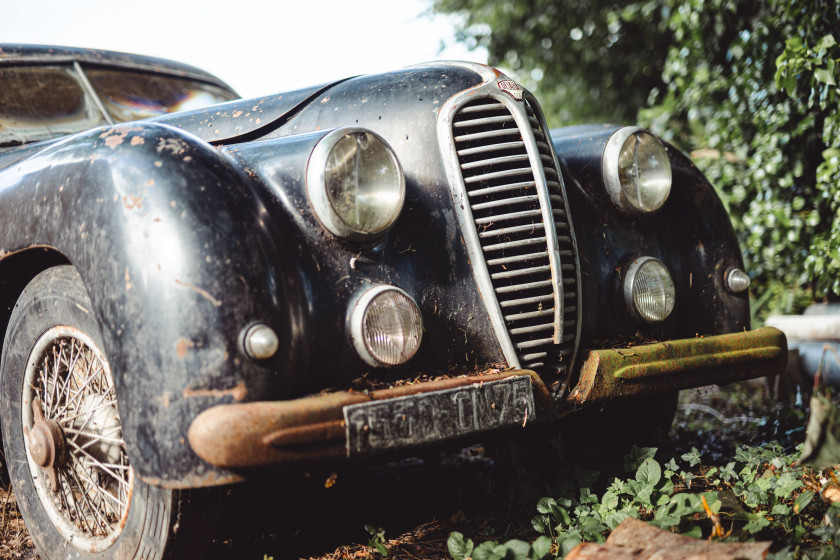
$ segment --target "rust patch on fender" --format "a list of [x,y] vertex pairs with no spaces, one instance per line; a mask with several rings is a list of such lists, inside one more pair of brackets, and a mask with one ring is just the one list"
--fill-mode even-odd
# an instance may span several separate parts
[[176,278],[175,283],[180,286],[188,288],[197,293],[212,303],[215,307],[221,306],[221,301],[212,296],[210,293],[203,289],[194,285],[184,282]]
[[176,344],[176,352],[179,359],[184,359],[187,353],[188,349],[194,346],[194,343],[182,337],[183,338],[179,338]]
[[184,389],[182,395],[184,398],[199,397],[207,397],[222,398],[230,396],[237,402],[244,400],[247,395],[247,388],[244,381],[240,381],[233,387],[229,389],[193,389],[188,387]]
[[143,196],[138,196],[127,195],[123,197],[123,203],[124,207],[128,210],[135,210],[133,209],[141,210],[142,208]]
[[124,141],[127,135],[127,131],[120,131],[106,136],[105,143],[109,148],[114,149]]
[[133,146],[141,145],[145,142],[143,137],[141,136],[133,136],[130,141],[130,145]]

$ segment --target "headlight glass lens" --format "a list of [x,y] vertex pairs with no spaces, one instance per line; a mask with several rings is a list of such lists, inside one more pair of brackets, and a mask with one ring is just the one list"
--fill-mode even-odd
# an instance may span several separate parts
[[404,182],[401,169],[393,152],[383,141],[369,132],[355,131],[343,135],[334,145],[327,156],[324,179],[328,200],[339,220],[350,230],[358,234],[369,235],[383,232],[398,218],[404,198]]
[[672,312],[675,302],[675,290],[673,281],[669,272],[663,263],[651,257],[643,257],[633,262],[628,269],[625,279],[625,285],[624,289],[626,302],[630,310],[648,322],[659,322],[665,320]]
[[662,143],[653,135],[643,130],[630,135],[624,143],[619,154],[618,163],[618,172],[622,190],[628,202],[638,210],[645,212],[651,212],[661,207],[667,199],[671,188],[672,175],[668,155]]
[[649,132],[637,127],[624,127],[614,132],[608,140],[603,152],[602,167],[604,186],[611,200],[619,209],[631,213],[647,213],[656,211],[667,201],[672,185],[672,172],[667,151],[659,139]]
[[418,306],[408,295],[395,289],[386,289],[374,296],[364,310],[361,333],[365,348],[372,358],[381,365],[392,366],[403,364],[413,357],[419,348],[422,337],[422,320]]

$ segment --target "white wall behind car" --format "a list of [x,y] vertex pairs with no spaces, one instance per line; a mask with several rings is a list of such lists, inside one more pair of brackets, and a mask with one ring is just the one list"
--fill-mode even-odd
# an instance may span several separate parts
[[353,75],[385,71],[420,62],[438,59],[461,59],[486,62],[486,53],[482,50],[470,52],[462,44],[454,44],[452,19],[429,15],[431,0],[212,0],[190,1],[168,0],[119,1],[109,0],[4,0],[0,5],[0,42],[47,44],[108,49],[173,59],[200,67],[221,77],[246,97],[295,89]]

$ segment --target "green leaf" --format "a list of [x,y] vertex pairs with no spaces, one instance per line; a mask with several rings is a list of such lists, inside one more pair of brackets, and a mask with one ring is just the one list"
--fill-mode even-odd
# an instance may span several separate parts
[[551,539],[545,536],[540,536],[532,543],[531,548],[532,553],[531,556],[532,560],[540,560],[549,555],[552,544]]
[[680,533],[686,536],[693,538],[698,539],[702,538],[703,536],[702,528],[698,525],[694,525],[690,527],[687,531]]
[[791,507],[785,504],[775,504],[771,510],[771,514],[777,516],[788,516],[791,512]]
[[[563,557],[582,542],[579,534],[572,534],[570,533],[558,538],[557,542],[559,549],[559,557]],[[474,558],[474,560],[480,560],[482,559]]]
[[663,528],[667,528],[675,526],[679,524],[683,517],[697,513],[701,510],[700,499],[696,495],[685,493],[681,493],[672,497],[669,503],[659,507],[655,512],[654,517],[654,524]]
[[835,39],[831,33],[822,37],[817,43],[814,47],[814,50],[827,50],[833,46],[837,44]]
[[834,86],[836,82],[832,72],[828,69],[819,68],[814,71],[814,76],[817,81],[823,83]]
[[651,489],[657,485],[662,477],[662,471],[658,462],[651,458],[648,458],[641,464],[636,473],[635,479],[645,487]]
[[571,519],[569,514],[567,510],[559,505],[556,505],[551,508],[551,514],[555,523],[559,525],[565,526],[569,526],[571,523]]
[[619,498],[618,494],[611,490],[607,490],[603,495],[601,501],[601,505],[606,509],[614,509],[618,506]]
[[532,517],[531,522],[532,526],[536,532],[541,533],[548,533],[552,525],[549,516],[545,514],[540,514]]
[[587,487],[583,487],[580,491],[580,502],[583,504],[594,504],[599,502],[598,497]]
[[810,491],[804,491],[798,495],[794,503],[793,509],[794,513],[800,514],[811,502],[814,496],[814,492]]
[[689,466],[693,467],[699,464],[701,460],[701,456],[699,451],[695,448],[692,448],[691,451],[685,454],[681,455],[681,459],[688,462]]
[[504,550],[502,550],[502,554],[501,556],[497,554],[496,549],[499,545],[496,541],[485,541],[474,548],[472,555],[473,560],[501,560],[504,556]]
[[548,497],[542,497],[538,502],[536,508],[538,512],[542,514],[546,514],[550,513],[553,507],[557,504],[555,499]]
[[718,493],[714,491],[703,492],[702,496],[705,498],[710,510],[715,514],[719,513],[722,506],[722,502],[718,497]]
[[759,532],[765,528],[770,525],[770,521],[766,519],[765,514],[763,512],[756,514],[749,514],[748,518],[751,520],[744,526],[744,530],[748,531],[751,535]]
[[451,532],[447,542],[447,547],[450,555],[455,560],[464,560],[472,555],[474,547],[472,539],[465,539],[462,533],[458,532]]
[[501,557],[507,560],[528,560],[528,556],[531,550],[531,545],[527,542],[517,539],[513,539],[500,545],[496,548],[502,548],[504,553]]
[[802,481],[797,478],[790,472],[784,472],[776,481],[774,492],[775,496],[779,498],[785,498],[791,495],[796,490],[802,487],[803,485]]
[[633,445],[630,452],[624,457],[624,463],[625,471],[629,473],[631,472],[635,472],[645,460],[653,458],[658,448],[648,447],[650,448],[641,448]]

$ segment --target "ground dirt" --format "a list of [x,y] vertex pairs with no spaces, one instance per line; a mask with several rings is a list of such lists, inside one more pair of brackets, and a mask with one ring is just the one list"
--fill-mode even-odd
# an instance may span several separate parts
[[[274,475],[255,484],[231,488],[222,498],[222,526],[209,555],[215,559],[313,558],[322,560],[372,558],[380,557],[369,545],[370,536],[364,525],[384,529],[384,544],[389,550],[388,558],[413,559],[448,558],[446,542],[450,532],[457,530],[476,542],[517,538],[533,540],[537,535],[529,525],[537,498],[550,493],[550,483],[519,465],[511,467],[509,458],[494,461],[487,449],[499,447],[495,444],[446,453],[430,452],[426,456],[392,463],[333,471],[315,470]],[[666,454],[683,453],[696,446],[704,454],[704,463],[713,464],[732,456],[736,444],[755,444],[764,441],[781,441],[783,445],[794,445],[804,437],[802,412],[791,423],[786,420],[784,408],[777,405],[763,380],[724,388],[712,387],[682,392],[676,419],[661,452]],[[6,487],[0,487],[0,560],[38,558],[18,516],[13,496]]]

